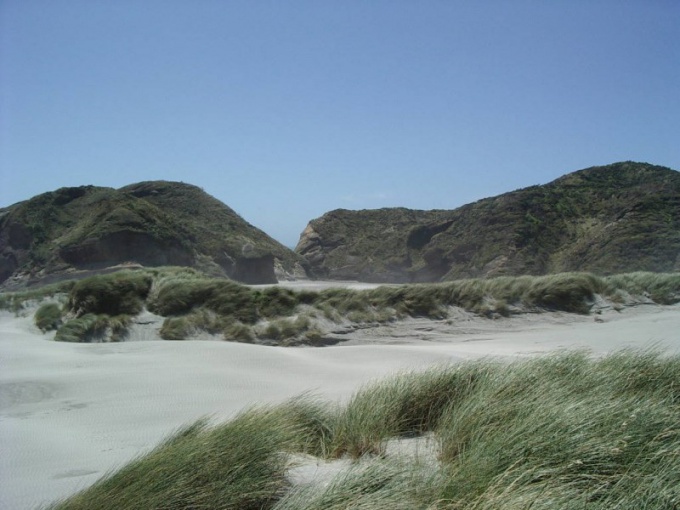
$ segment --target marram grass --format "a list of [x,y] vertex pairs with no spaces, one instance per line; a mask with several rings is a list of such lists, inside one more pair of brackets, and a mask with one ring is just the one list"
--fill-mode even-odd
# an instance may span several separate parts
[[[88,314],[103,316],[135,315],[145,308],[167,319],[160,333],[163,338],[177,340],[188,338],[203,331],[231,340],[283,344],[308,343],[320,334],[319,321],[350,324],[378,324],[410,317],[422,317],[436,320],[446,318],[451,308],[455,306],[486,317],[506,316],[533,311],[558,311],[588,314],[599,295],[619,305],[629,302],[649,301],[664,304],[680,303],[680,274],[635,273],[602,277],[587,273],[565,273],[543,276],[502,277],[490,279],[471,279],[433,284],[386,286],[365,290],[334,288],[317,292],[292,290],[280,287],[252,288],[228,280],[208,277],[193,269],[171,267],[121,272],[84,279],[60,289],[69,291],[65,317],[77,319]],[[0,294],[0,305],[14,310],[20,309],[26,300],[47,294],[34,293]],[[69,326],[66,319],[62,328]]]
[[[623,351],[595,361],[582,353],[567,353],[508,363],[486,361],[436,367],[426,371],[402,374],[360,389],[343,408],[305,395],[276,407],[250,410],[223,425],[209,426],[202,420],[175,435],[152,451],[72,497],[53,505],[50,509],[206,509],[249,508],[285,510],[369,509],[613,509],[671,509],[680,506],[680,358],[647,351]],[[357,461],[325,483],[295,485],[286,477],[291,452],[319,455],[318,463],[342,454]],[[415,460],[402,457],[385,457],[384,442],[397,437],[418,436],[426,432],[437,446],[436,458]]]

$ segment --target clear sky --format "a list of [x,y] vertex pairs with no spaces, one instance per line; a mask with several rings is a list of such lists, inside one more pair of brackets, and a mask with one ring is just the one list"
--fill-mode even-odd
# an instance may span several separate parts
[[117,187],[144,180],[161,179],[191,182],[229,205],[248,221],[292,247],[309,220],[335,208],[359,209],[398,206],[423,209],[453,208],[477,199],[548,181],[570,171],[625,160],[643,161],[680,169],[680,0],[411,0],[263,1],[245,0],[0,0],[0,207],[61,187],[89,184]]

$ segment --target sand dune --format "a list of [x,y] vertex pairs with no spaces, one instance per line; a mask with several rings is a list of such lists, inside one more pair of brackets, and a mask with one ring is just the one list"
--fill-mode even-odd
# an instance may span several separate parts
[[619,312],[607,311],[597,318],[560,314],[543,314],[491,321],[463,315],[450,323],[413,320],[372,330],[361,330],[348,335],[345,343],[327,348],[281,348],[212,341],[171,342],[154,340],[108,344],[68,344],[52,342],[52,335],[42,335],[28,318],[0,312],[0,498],[0,508],[22,510],[68,495],[150,448],[176,428],[206,414],[223,421],[249,405],[281,401],[309,390],[332,400],[347,398],[361,383],[399,370],[486,356],[521,356],[569,348],[586,348],[597,354],[628,347],[656,347],[671,353],[680,353],[680,306],[643,306]]

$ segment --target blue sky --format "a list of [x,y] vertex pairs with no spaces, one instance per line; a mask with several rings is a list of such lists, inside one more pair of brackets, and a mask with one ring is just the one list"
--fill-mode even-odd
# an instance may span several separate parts
[[107,0],[0,0],[0,207],[61,187],[88,184],[117,187],[144,180],[163,179],[195,183],[286,245],[295,245],[308,220],[336,208],[358,209],[400,206],[423,209],[452,208],[484,197],[550,181],[569,171],[624,160],[644,161],[680,169],[680,5],[677,0],[349,1]]

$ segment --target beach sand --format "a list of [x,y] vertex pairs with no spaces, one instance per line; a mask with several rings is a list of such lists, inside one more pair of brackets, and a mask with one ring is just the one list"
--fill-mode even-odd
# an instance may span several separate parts
[[222,422],[250,405],[279,402],[308,391],[330,400],[344,400],[363,383],[400,370],[422,368],[435,363],[453,362],[490,356],[529,356],[562,349],[589,349],[595,356],[623,348],[658,348],[670,354],[680,353],[680,306],[643,305],[618,312],[606,309],[597,317],[568,314],[532,314],[506,319],[481,319],[462,312],[450,321],[409,320],[378,328],[358,330],[343,336],[347,341],[328,348],[278,348],[218,341],[174,341],[148,340],[101,344],[73,344],[53,342],[54,333],[44,335],[34,326],[31,317],[19,317],[0,311],[0,509],[25,510],[69,495],[149,449],[179,427],[207,414]]

